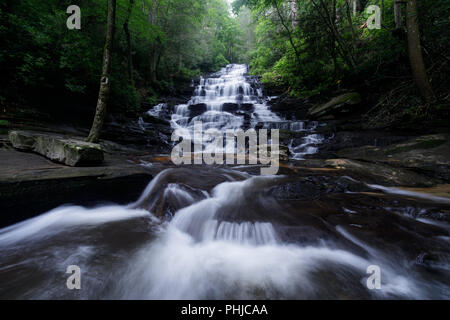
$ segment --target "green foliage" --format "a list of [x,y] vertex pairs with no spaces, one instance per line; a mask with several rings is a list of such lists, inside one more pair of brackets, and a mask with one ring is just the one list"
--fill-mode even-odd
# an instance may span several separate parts
[[[156,102],[159,93],[171,92],[178,81],[187,81],[203,73],[215,71],[229,63],[240,60],[241,45],[244,41],[237,20],[229,14],[227,0],[124,0],[117,0],[115,40],[112,67],[112,90],[109,104],[112,111],[138,111],[142,99]],[[49,99],[56,105],[64,104],[68,96],[75,103],[83,104],[88,100],[94,109],[99,86],[106,29],[107,0],[7,0],[0,3],[0,36],[1,40],[0,65],[3,74],[0,86],[0,96],[9,101],[39,104]],[[74,4],[81,8],[81,30],[68,30],[66,26],[67,7]],[[127,21],[130,33],[132,60],[132,80],[128,76],[128,44],[124,26]]]
[[[393,0],[373,0],[359,1],[363,6],[354,16],[351,4],[348,0],[294,0],[296,7],[296,17],[295,21],[293,0],[234,0],[233,9],[236,14],[247,7],[251,9],[252,23],[256,25],[255,30],[256,37],[254,50],[250,54],[251,73],[263,76],[263,81],[268,85],[285,90],[296,96],[305,97],[367,82],[374,82],[403,77],[410,72],[407,49],[406,30],[394,30],[394,19]],[[424,0],[419,2],[420,21],[426,60],[432,55],[450,56],[448,44],[450,40],[449,23],[450,1],[443,1]],[[382,7],[382,29],[369,30],[365,24],[369,16],[364,9],[373,4]]]
[[[249,63],[253,74],[261,76],[266,86],[300,97],[331,93],[336,90],[365,85],[375,91],[381,91],[386,79],[410,79],[410,73],[405,30],[394,30],[393,0],[360,0],[363,7],[354,15],[346,0],[235,0],[232,5],[233,16],[226,0],[117,0],[116,28],[114,46],[110,110],[124,112],[138,112],[141,100],[156,103],[159,96],[173,91],[180,82],[185,82],[204,73],[216,71],[228,63]],[[21,102],[45,105],[51,102],[58,106],[70,103],[88,105],[93,110],[98,93],[106,28],[107,0],[5,0],[0,3],[0,67],[2,71],[0,86],[0,103]],[[426,65],[430,67],[433,87],[438,92],[445,92],[449,86],[448,71],[450,32],[450,1],[421,0],[419,4],[419,19]],[[364,8],[372,4],[383,5],[382,30],[369,30],[365,25],[368,16]],[[66,25],[66,8],[73,4],[80,6],[82,15],[82,30],[67,30]],[[128,40],[123,26],[127,21],[130,32],[132,66],[130,79],[128,70]],[[296,20],[293,14],[296,3]]]

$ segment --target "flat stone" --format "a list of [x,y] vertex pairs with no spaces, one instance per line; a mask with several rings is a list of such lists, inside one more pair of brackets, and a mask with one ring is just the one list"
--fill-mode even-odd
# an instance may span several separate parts
[[102,167],[71,167],[56,163],[35,153],[25,153],[12,149],[0,149],[0,161],[2,168],[0,175],[0,228],[30,218],[59,206],[70,203],[76,205],[91,206],[100,203],[112,203],[127,204],[137,199],[150,181],[158,172],[158,168],[150,169],[135,164],[120,156],[118,152],[105,154],[105,160]]
[[72,167],[79,166],[93,166],[100,165],[104,159],[103,151],[100,145],[87,142],[70,138],[66,138],[61,136],[21,131],[11,131],[9,134],[9,138],[14,148],[24,151],[34,152],[44,156],[49,159],[56,162],[65,164]]

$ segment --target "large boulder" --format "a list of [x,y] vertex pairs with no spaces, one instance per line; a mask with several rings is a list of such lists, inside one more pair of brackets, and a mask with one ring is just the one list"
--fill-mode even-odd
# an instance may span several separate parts
[[351,93],[347,93],[334,98],[326,104],[313,107],[309,110],[308,115],[314,118],[319,118],[331,115],[342,113],[347,113],[351,111],[354,107],[361,103],[361,96],[357,93],[353,92]]
[[65,164],[72,167],[79,166],[91,166],[100,165],[104,159],[104,155],[100,145],[78,140],[55,135],[18,131],[11,131],[9,134],[9,138],[14,148],[24,151],[31,151],[42,155],[53,161]]
[[31,133],[26,132],[22,131],[11,131],[9,134],[9,139],[14,148],[15,148],[22,151],[33,151],[34,147],[36,144],[37,140],[36,136]]
[[239,110],[251,113],[253,113],[255,109],[254,104],[248,103],[244,103],[239,106]]
[[207,105],[203,103],[199,104],[191,105],[189,107],[190,114],[190,117],[191,119],[201,115],[207,111]]
[[236,103],[224,103],[222,107],[222,111],[226,112],[233,113],[239,110],[239,105]]
[[339,157],[358,160],[382,163],[394,166],[407,168],[426,173],[430,173],[433,177],[450,181],[450,135],[446,134],[437,134],[417,137],[406,142],[391,145],[383,147],[376,147],[370,146],[355,148],[345,149],[338,152]]
[[368,181],[369,183],[378,184],[386,186],[402,186],[425,187],[429,187],[434,186],[440,182],[434,179],[431,179],[427,177],[406,169],[380,164],[364,162],[346,159],[330,159],[325,161],[325,166],[331,168],[341,170],[345,172],[349,175],[359,180]]

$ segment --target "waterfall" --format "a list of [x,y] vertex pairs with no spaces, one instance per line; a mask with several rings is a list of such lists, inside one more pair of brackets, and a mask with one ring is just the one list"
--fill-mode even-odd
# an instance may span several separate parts
[[175,112],[172,116],[172,127],[193,130],[194,121],[202,121],[206,129],[215,129],[220,130],[244,128],[247,121],[247,127],[254,127],[258,122],[273,121],[282,121],[279,117],[270,111],[266,103],[262,98],[262,91],[258,84],[251,84],[246,77],[249,68],[245,65],[234,65],[226,66],[218,72],[212,75],[211,78],[200,78],[199,85],[194,89],[194,94],[188,103],[184,105],[175,106]]
[[[448,199],[425,195],[418,192],[367,184],[369,190],[387,192],[395,201],[382,199],[385,210],[379,216],[373,212],[373,199],[366,206],[356,198],[366,195],[340,192],[343,184],[331,176],[326,176],[326,186],[317,176],[253,176],[236,168],[195,167],[185,166],[163,170],[152,179],[137,201],[126,206],[113,205],[90,208],[66,205],[34,218],[0,230],[0,299],[327,299],[426,299],[433,298],[446,299],[450,297],[448,286],[442,279],[449,268],[448,259],[441,263],[442,277],[423,270],[400,250],[397,235],[407,233],[415,247],[424,244],[424,255],[434,252],[439,239],[448,240],[448,225],[420,217],[417,221],[408,216],[405,224],[399,216],[404,213],[400,203],[410,198],[413,214],[419,200],[425,200],[428,205],[448,204]],[[170,115],[172,127],[194,130],[194,121],[201,120],[204,128],[216,130],[258,128],[288,130],[299,135],[288,144],[293,158],[298,160],[316,152],[324,138],[316,132],[319,122],[282,119],[270,110],[270,98],[265,98],[260,84],[247,76],[248,67],[244,65],[229,65],[215,74],[200,80],[190,101],[170,109],[167,104],[158,104],[148,114],[157,117]],[[66,268],[71,265],[79,266],[82,273],[82,290],[76,292],[65,289]],[[366,284],[368,267],[374,265],[382,269],[382,290],[370,290]],[[381,220],[393,230],[383,239],[385,230],[380,230]],[[320,197],[306,189],[326,189]],[[286,200],[283,196],[294,192],[295,198]],[[389,220],[388,212],[395,212],[395,219]],[[340,177],[353,183],[359,182],[349,177]],[[330,190],[331,184],[338,186],[336,193]],[[428,229],[420,229],[423,223]]]
[[[270,110],[270,98],[264,96],[261,84],[257,81],[248,76],[248,65],[230,64],[208,78],[201,77],[192,97],[187,103],[175,106],[170,120],[173,129],[186,129],[192,137],[194,130],[194,122],[202,121],[204,130],[218,130],[223,136],[226,130],[247,129],[254,128],[286,130],[294,132],[304,133],[305,137],[299,140],[291,140],[288,146],[293,159],[301,159],[318,151],[318,147],[324,140],[323,136],[314,133],[318,126],[318,122],[301,120],[289,121],[279,116]],[[150,115],[158,117],[168,105],[160,104],[148,111]],[[204,147],[208,148],[205,142]]]

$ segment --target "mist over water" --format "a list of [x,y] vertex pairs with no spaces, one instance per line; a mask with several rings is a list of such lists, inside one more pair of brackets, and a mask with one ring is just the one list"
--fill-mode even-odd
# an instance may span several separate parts
[[[371,187],[396,197],[389,203],[369,203],[366,198],[350,191],[339,194],[336,199],[310,195],[309,176],[298,193],[307,199],[282,200],[292,186],[287,176],[254,176],[236,169],[216,169],[183,167],[164,170],[153,179],[136,202],[125,206],[106,206],[94,208],[64,206],[19,224],[0,230],[0,298],[25,299],[388,299],[450,299],[449,271],[448,254],[448,226],[437,222],[433,224],[410,218],[411,206],[403,207],[404,197],[416,196],[420,200],[427,201],[419,211],[419,215],[445,204],[442,199],[376,186]],[[289,145],[295,159],[316,152],[322,138],[314,132],[319,123],[299,121],[286,121],[271,112],[259,84],[249,82],[246,65],[229,65],[211,78],[201,79],[189,104],[177,106],[172,116],[172,126],[190,129],[197,118],[215,129],[257,127],[286,129],[307,133],[302,143]],[[395,235],[404,231],[407,245],[423,247],[439,256],[438,263],[431,265],[417,259]],[[78,265],[82,272],[82,290],[70,291],[66,287],[68,265]],[[367,268],[374,264],[382,269],[381,290],[369,290]],[[194,116],[192,105],[205,104],[203,111]],[[374,206],[383,206],[392,216],[373,210]],[[165,107],[159,106],[151,112],[158,117]],[[363,225],[376,226],[366,232],[360,231]],[[343,183],[339,177],[333,182],[337,186]],[[234,103],[226,112],[226,103]],[[410,205],[416,208],[418,202],[412,201]],[[383,226],[381,237],[377,226]]]

